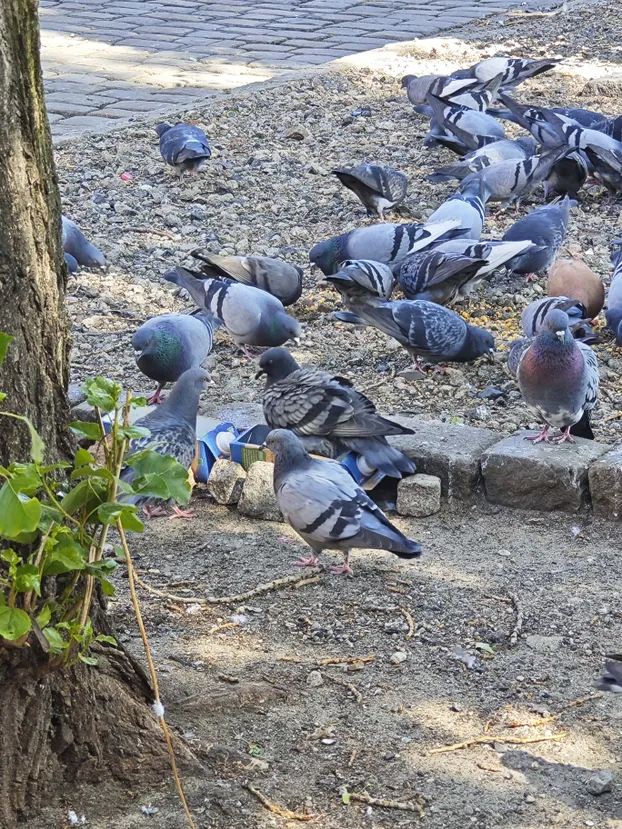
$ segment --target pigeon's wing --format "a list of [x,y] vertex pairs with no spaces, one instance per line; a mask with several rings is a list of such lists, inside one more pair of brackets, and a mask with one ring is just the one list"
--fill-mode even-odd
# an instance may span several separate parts
[[516,340],[511,343],[507,362],[509,372],[512,376],[517,377],[518,370],[520,363],[533,342],[533,337],[521,338]]
[[300,369],[265,389],[263,402],[266,419],[271,428],[284,428],[289,429],[300,435],[328,435],[334,432],[340,424],[348,422],[354,416],[354,409],[350,399],[350,391],[332,380],[331,376],[323,372]]
[[597,686],[598,690],[616,693],[622,693],[622,662],[613,661],[605,662],[606,673],[601,679]]
[[421,301],[396,301],[393,314],[396,324],[406,337],[409,344],[420,353],[439,360],[448,359],[460,350],[467,336],[467,325],[457,313],[431,302]]
[[595,406],[597,401],[599,389],[599,376],[598,363],[596,354],[590,346],[581,341],[577,341],[577,345],[583,353],[585,363],[586,379],[586,392],[585,401],[583,407],[585,411],[591,411]]

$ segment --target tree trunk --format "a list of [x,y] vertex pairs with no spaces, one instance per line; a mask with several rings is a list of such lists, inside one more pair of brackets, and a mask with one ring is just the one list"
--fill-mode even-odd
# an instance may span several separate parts
[[[64,427],[68,414],[66,393],[69,354],[68,323],[64,303],[66,280],[60,229],[60,202],[53,159],[50,133],[45,111],[39,51],[39,32],[36,0],[0,0],[0,330],[14,337],[0,375],[0,390],[7,394],[4,409],[29,416],[46,444],[46,459],[51,460],[65,456],[71,445]],[[0,423],[0,464],[28,459],[29,436],[23,422],[3,417]]]

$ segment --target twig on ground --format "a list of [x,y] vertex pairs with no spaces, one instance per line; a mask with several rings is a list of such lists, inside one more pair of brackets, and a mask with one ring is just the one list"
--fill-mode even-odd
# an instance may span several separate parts
[[355,760],[359,753],[359,750],[355,747],[352,751],[349,759],[347,765],[348,768],[351,768]]
[[362,695],[355,686],[351,683],[341,679],[333,676],[325,671],[320,671],[321,675],[332,681],[337,684],[349,690],[354,696],[356,700],[359,705],[361,703],[363,698]]
[[175,234],[170,231],[155,228],[151,227],[145,227],[131,226],[125,229],[127,232],[142,233],[151,234],[167,238],[173,240],[177,238]]
[[318,660],[301,659],[297,657],[284,656],[278,657],[278,661],[300,664],[326,666],[330,665],[368,663],[376,659],[376,655],[367,655],[358,657],[354,656],[344,657],[329,657]]
[[606,416],[601,419],[601,422],[606,422],[622,417],[622,410],[618,410],[620,411],[613,412]]
[[393,800],[382,799],[370,796],[367,792],[362,793],[354,792],[349,794],[350,799],[371,805],[386,808],[390,808],[405,811],[417,812],[421,818],[423,816],[422,799],[421,795],[418,795],[418,802],[414,803],[409,801],[405,802]]
[[313,576],[315,577],[308,578],[298,581],[295,585],[295,590],[305,586],[316,583],[319,583],[321,580],[319,576]]
[[510,604],[512,603],[512,600],[508,597],[500,596],[492,594],[488,594],[486,593],[485,592],[484,597],[505,603]]
[[236,627],[240,627],[240,622],[228,622],[212,627],[209,632],[209,635],[225,630],[231,629]]
[[250,783],[243,784],[246,789],[255,796],[266,809],[272,813],[291,820],[308,821],[315,819],[316,815],[309,815],[284,809],[273,803]]
[[540,718],[531,722],[518,722],[514,721],[507,723],[506,727],[510,728],[529,727],[535,727],[556,721],[569,709],[586,704],[603,696],[603,692],[596,692],[569,702],[562,706],[559,712],[551,716]]
[[396,593],[403,595],[408,595],[408,591],[398,587],[390,585],[386,585],[386,589],[391,592]]
[[544,736],[524,738],[505,737],[497,735],[484,734],[462,742],[440,747],[430,750],[429,754],[436,754],[450,752],[466,748],[470,748],[477,745],[498,743],[507,744],[524,744],[535,743],[545,741],[558,741],[566,737],[569,732],[564,732],[560,734]]
[[405,639],[409,640],[413,637],[415,630],[415,625],[412,616],[409,611],[405,608],[400,608],[400,611],[405,618],[408,624],[408,631],[405,635]]
[[519,22],[528,21],[537,18],[544,18],[556,16],[565,11],[565,6],[563,5],[549,12],[534,12],[512,11],[508,12],[507,16],[511,18],[513,22]]
[[523,609],[516,593],[509,593],[509,598],[511,599],[513,607],[516,613],[516,622],[509,638],[510,647],[513,647],[517,645],[519,637],[522,631],[523,621]]

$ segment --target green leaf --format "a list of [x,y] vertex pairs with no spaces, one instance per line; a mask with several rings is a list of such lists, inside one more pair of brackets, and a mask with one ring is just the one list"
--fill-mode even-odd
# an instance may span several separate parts
[[150,449],[146,449],[127,458],[127,464],[133,467],[135,474],[133,485],[134,491],[144,496],[166,499],[173,498],[177,503],[186,504],[190,500],[191,488],[188,478],[188,471],[171,456],[162,455]]
[[493,649],[489,644],[482,642],[475,642],[475,648],[483,652],[493,655],[495,653]]
[[122,390],[121,385],[102,376],[99,376],[94,379],[84,384],[83,389],[87,397],[87,401],[90,405],[98,408],[107,413],[112,411],[117,404]]
[[125,551],[121,545],[113,545],[113,549],[116,557],[122,560],[126,559]]
[[43,631],[43,633],[49,643],[52,653],[56,654],[60,654],[64,652],[67,646],[67,644],[65,640],[55,627],[46,627]]
[[351,794],[345,790],[344,790],[341,797],[342,801],[345,805],[349,805],[351,801]]
[[11,485],[12,481],[6,481],[0,490],[0,535],[11,540],[21,540],[21,536],[35,531],[38,525],[41,514],[41,503],[35,498],[29,498],[22,493],[15,492]]
[[113,474],[106,468],[94,468],[91,466],[83,466],[72,471],[71,475],[71,479],[74,480],[78,478],[93,477],[110,481],[114,480]]
[[98,665],[98,661],[96,658],[84,655],[83,653],[78,655],[79,660],[88,665],[94,666]]
[[151,433],[149,429],[145,427],[135,426],[129,426],[127,427],[123,427],[119,429],[119,435],[126,438],[130,440],[150,436]]
[[14,550],[10,549],[4,549],[0,554],[0,558],[6,562],[13,567],[15,567],[20,564],[21,560]]
[[42,488],[43,484],[40,474],[34,464],[12,464],[10,468],[11,478],[11,486],[14,492],[22,492],[29,496],[33,496]]
[[96,642],[104,642],[113,646],[117,646],[117,642],[115,638],[109,635],[99,634],[95,639]]
[[72,515],[84,506],[90,514],[100,502],[105,501],[105,497],[107,488],[103,482],[96,478],[89,478],[82,481],[69,492],[61,501],[61,505],[68,513]]
[[68,424],[68,428],[75,434],[80,437],[89,439],[95,441],[101,440],[103,436],[102,430],[99,424],[97,423],[78,421],[74,421]]
[[123,528],[141,533],[144,529],[144,525],[138,518],[136,514],[136,506],[127,504],[123,505],[116,502],[106,502],[99,507],[97,512],[99,520],[104,524],[111,524],[120,518]]
[[131,408],[141,408],[147,406],[147,397],[136,397],[131,399]]
[[76,571],[84,570],[88,557],[88,551],[71,539],[69,535],[59,537],[59,543],[48,552],[46,554],[43,575],[56,575],[72,571]]
[[113,583],[107,579],[102,577],[99,580],[101,585],[102,591],[105,596],[114,596],[116,592],[116,589]]
[[45,628],[48,625],[51,618],[51,610],[50,605],[46,604],[39,613],[36,618],[37,623],[41,629]]
[[31,446],[30,453],[32,460],[36,463],[42,463],[43,459],[45,446],[43,442],[31,421],[27,417],[8,412],[0,412],[0,415],[12,418],[24,422],[29,430],[31,438]]
[[4,393],[0,392],[0,401],[4,400],[6,397],[6,393]]
[[109,524],[114,522],[121,514],[124,508],[123,505],[116,502],[105,502],[99,506],[97,512],[99,520],[104,524]]
[[60,510],[48,503],[44,502],[41,505],[41,515],[38,527],[39,530],[44,533],[51,529],[54,525],[62,522],[63,516]]
[[27,613],[18,608],[2,607],[0,610],[0,636],[7,640],[12,641],[18,639],[29,631],[31,627],[31,620]]
[[32,590],[40,597],[40,581],[39,568],[34,565],[26,564],[17,568],[15,583],[15,590],[18,592],[26,592]]
[[14,337],[3,332],[0,332],[0,366],[2,365],[6,357],[7,352],[9,344],[14,340]]

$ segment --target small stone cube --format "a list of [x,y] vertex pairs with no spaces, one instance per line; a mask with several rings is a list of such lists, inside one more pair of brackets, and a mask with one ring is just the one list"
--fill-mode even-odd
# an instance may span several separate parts
[[277,504],[273,486],[273,478],[274,464],[263,461],[257,461],[249,467],[238,505],[239,512],[250,517],[271,521],[282,522],[283,518]]
[[208,490],[217,503],[225,505],[231,505],[239,502],[246,477],[246,473],[240,464],[224,458],[219,458],[212,468],[207,484]]
[[441,487],[441,481],[439,477],[425,474],[415,474],[399,481],[397,491],[397,512],[401,515],[420,518],[436,514],[440,509]]

